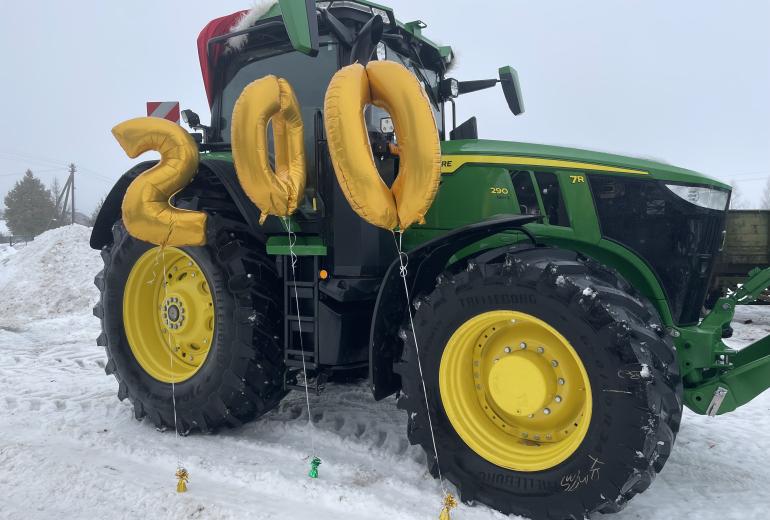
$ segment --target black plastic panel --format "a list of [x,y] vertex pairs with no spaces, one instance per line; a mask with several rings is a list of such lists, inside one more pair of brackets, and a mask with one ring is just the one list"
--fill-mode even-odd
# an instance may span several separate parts
[[634,251],[651,266],[666,293],[674,322],[679,325],[697,324],[707,290],[709,281],[721,241],[721,236],[725,221],[725,211],[712,210],[697,206],[675,195],[661,182],[604,175],[591,175],[589,180],[597,210],[603,236],[619,243]]

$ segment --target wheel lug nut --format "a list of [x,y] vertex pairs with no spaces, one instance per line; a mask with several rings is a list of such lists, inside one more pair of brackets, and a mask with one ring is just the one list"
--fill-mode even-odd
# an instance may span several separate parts
[[499,358],[495,358],[493,362],[496,363],[499,361]]
[[554,360],[553,359],[551,363],[553,367],[557,367],[559,365],[558,361]]
[[555,395],[554,401],[558,403],[562,402],[562,397],[558,395],[556,397]]
[[544,349],[542,346],[537,348],[537,352],[540,354],[543,354],[544,353]]
[[534,414],[529,414],[528,417],[529,418],[531,419],[534,418]]
[[504,348],[504,352],[507,353],[511,353],[511,347],[507,346]]
[[559,378],[558,380],[558,384],[560,385],[564,385],[565,384],[565,380],[563,378]]
[[523,350],[527,348],[527,344],[525,342],[521,342],[519,346],[521,350]]
[[534,439],[536,440],[540,440],[540,435],[536,434],[535,436],[534,434]]
[[549,415],[551,412],[549,408],[544,408],[543,412],[545,415]]

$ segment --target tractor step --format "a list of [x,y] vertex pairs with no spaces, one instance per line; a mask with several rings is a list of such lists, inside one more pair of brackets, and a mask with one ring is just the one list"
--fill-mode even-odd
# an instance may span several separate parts
[[[281,256],[284,292],[284,361],[287,368],[314,371],[318,369],[318,362],[319,356],[318,349],[319,341],[316,323],[316,317],[318,313],[318,285],[319,261],[318,256],[297,256],[293,276],[291,258],[287,256]],[[286,385],[287,388],[293,388],[298,385]]]

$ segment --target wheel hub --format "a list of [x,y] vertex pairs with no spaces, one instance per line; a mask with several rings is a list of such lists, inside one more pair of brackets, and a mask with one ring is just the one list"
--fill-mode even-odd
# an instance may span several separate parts
[[553,379],[548,377],[546,364],[525,354],[515,354],[505,356],[494,362],[483,378],[487,381],[487,400],[504,414],[514,416],[520,416],[532,414],[544,408],[549,395],[552,395],[555,385]]
[[521,471],[539,471],[555,466],[574,452],[583,440],[589,426],[592,406],[588,376],[577,352],[561,334],[545,322],[533,316],[515,311],[491,311],[472,318],[459,327],[451,337],[442,356],[439,379],[442,402],[452,425],[465,443],[484,458],[500,466]]
[[164,302],[161,308],[161,320],[167,327],[173,330],[176,330],[183,326],[185,319],[185,308],[184,303],[180,301],[178,297],[168,297]]
[[207,356],[214,337],[215,311],[207,280],[200,266],[183,250],[176,248],[154,249],[148,251],[137,260],[129,276],[124,293],[124,325],[131,350],[140,366],[154,378],[164,382],[179,382],[189,379],[201,367]]

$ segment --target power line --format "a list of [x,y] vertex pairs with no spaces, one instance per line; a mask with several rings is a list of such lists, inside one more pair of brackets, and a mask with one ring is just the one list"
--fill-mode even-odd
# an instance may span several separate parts
[[[66,171],[66,168],[54,168],[50,169],[37,170],[30,169],[33,174],[41,173],[58,172]],[[0,174],[0,177],[20,176],[20,177],[25,175],[27,171],[19,173],[20,172],[8,173]]]
[[59,166],[63,168],[67,168],[67,163],[60,161],[40,156],[16,152],[11,152],[0,150],[0,155],[15,157],[19,160],[29,161],[51,165]]

